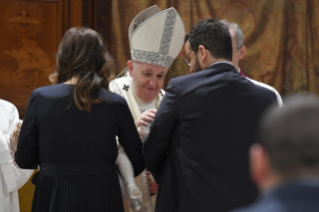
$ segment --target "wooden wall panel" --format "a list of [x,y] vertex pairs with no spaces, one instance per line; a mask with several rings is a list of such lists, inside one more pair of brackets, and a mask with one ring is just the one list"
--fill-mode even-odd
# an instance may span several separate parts
[[98,0],[95,1],[94,10],[94,29],[100,33],[104,38],[108,44],[109,49],[111,49],[111,45],[113,44],[111,41],[111,36],[110,29],[112,29],[112,13],[110,12],[112,7],[112,1]]
[[30,0],[26,1],[10,0],[0,0],[0,94],[0,98],[10,101],[17,106],[21,117],[25,116],[24,115],[31,92],[35,89],[42,86],[51,85],[47,77],[55,70],[55,55],[59,44],[65,31],[74,26],[82,26],[82,0]]
[[[111,9],[111,1],[101,0],[0,0],[0,98],[12,102],[19,109],[20,119],[24,116],[30,95],[34,89],[51,84],[47,77],[55,70],[55,57],[58,46],[64,34],[70,27],[79,26],[84,26],[92,28],[98,31],[108,40],[108,35],[111,19],[110,7]],[[34,187],[29,180],[19,191],[20,207],[21,212],[27,212],[31,210]]]
[[[82,0],[0,0],[0,94],[0,98],[10,101],[17,106],[21,118],[23,118],[29,98],[33,90],[42,86],[51,85],[47,77],[55,70],[55,57],[57,50],[59,44],[65,31],[74,26],[82,26]],[[31,209],[34,187],[29,180],[19,191],[20,212],[29,212]]]
[[51,84],[47,77],[52,73],[55,63],[55,54],[57,47],[59,38],[58,33],[58,1],[37,2],[29,1],[0,1],[0,60],[0,98],[7,100],[16,105],[21,115],[24,115],[25,109],[31,93],[35,88]]
[[68,14],[70,19],[70,26],[68,27],[81,26],[82,26],[82,0],[71,0],[70,3],[70,10]]

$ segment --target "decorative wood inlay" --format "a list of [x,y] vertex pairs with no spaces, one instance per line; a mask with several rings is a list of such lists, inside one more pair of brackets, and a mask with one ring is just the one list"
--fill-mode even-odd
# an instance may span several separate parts
[[0,40],[0,98],[8,100],[17,106],[19,113],[23,116],[31,93],[35,88],[51,84],[47,77],[52,73],[55,62],[55,54],[58,44],[57,35],[58,21],[57,17],[58,9],[58,4],[46,1],[45,2],[33,1],[2,1],[0,9],[1,29]]

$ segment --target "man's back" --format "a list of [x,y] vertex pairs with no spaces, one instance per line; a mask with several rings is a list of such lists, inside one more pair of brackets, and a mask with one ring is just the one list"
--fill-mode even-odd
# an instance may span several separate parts
[[[195,74],[178,78],[172,80],[157,114],[148,139],[149,144],[145,146],[145,159],[151,172],[158,176],[160,187],[156,211],[163,211],[226,211],[252,202],[257,197],[257,190],[250,179],[248,165],[248,150],[254,139],[255,128],[265,108],[276,101],[276,96],[266,89],[255,85],[246,79],[241,77],[232,65],[224,63],[214,65],[208,69]],[[166,158],[158,159],[157,150],[162,149],[168,142],[168,153]]]

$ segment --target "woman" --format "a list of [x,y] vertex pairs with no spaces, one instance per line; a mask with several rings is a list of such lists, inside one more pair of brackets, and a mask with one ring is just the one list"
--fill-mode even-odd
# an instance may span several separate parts
[[135,175],[141,173],[145,168],[141,151],[142,144],[134,124],[132,116],[124,99],[119,96],[108,91],[109,82],[114,75],[111,71],[112,65],[112,60],[107,51],[99,34],[93,30],[85,28],[72,28],[65,35],[59,47],[57,57],[57,70],[52,79],[58,84],[37,89],[32,94],[25,115],[21,130],[15,159],[17,164],[22,168],[35,169],[40,164],[40,173],[36,183],[32,212],[65,212],[112,211],[116,212],[124,211],[118,177],[115,170],[115,163],[118,153],[116,137],[124,148],[133,166]]

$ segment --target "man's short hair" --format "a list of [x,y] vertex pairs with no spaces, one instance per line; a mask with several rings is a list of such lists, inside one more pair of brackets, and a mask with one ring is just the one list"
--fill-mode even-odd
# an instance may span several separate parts
[[186,43],[189,39],[189,34],[186,34],[184,39],[184,43]]
[[264,116],[261,123],[257,139],[264,148],[268,154],[272,169],[283,176],[288,175],[286,176],[305,174],[310,174],[309,172],[315,171],[318,172],[319,168],[319,100],[317,97],[308,95],[296,95],[288,98],[286,100],[283,107],[274,106],[267,111]]
[[189,34],[189,38],[190,46],[191,50],[197,52],[199,45],[203,45],[207,49],[208,49],[210,53],[214,58],[219,59],[226,59],[230,61],[232,60],[232,48],[231,37],[227,26],[215,19],[206,19],[200,21],[194,26]]
[[228,20],[222,19],[224,20],[220,20],[220,22],[226,25],[227,25],[227,27],[232,29],[234,31],[236,43],[237,50],[244,46],[244,37],[243,33],[241,29],[236,23],[230,22]]

